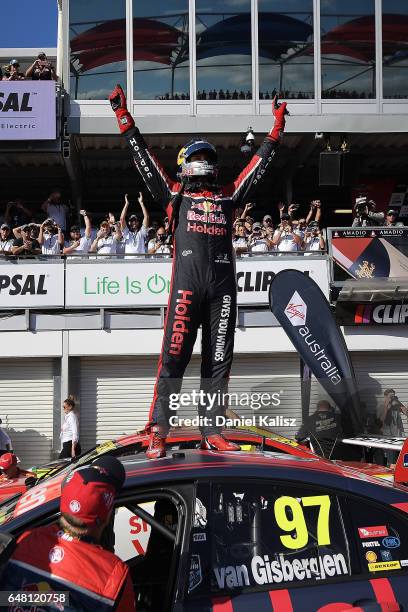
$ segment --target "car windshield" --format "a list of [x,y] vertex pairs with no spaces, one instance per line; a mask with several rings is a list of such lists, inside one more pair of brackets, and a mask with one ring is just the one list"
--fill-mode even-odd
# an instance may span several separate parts
[[107,441],[86,451],[79,456],[63,464],[51,469],[43,474],[37,479],[37,483],[40,482],[46,478],[60,474],[66,471],[68,472],[73,466],[78,467],[86,464],[90,462],[99,455],[110,451],[116,449],[120,446],[117,441]]

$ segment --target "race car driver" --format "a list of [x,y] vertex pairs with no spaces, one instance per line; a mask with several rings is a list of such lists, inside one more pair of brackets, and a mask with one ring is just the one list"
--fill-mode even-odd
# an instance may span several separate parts
[[17,464],[17,456],[13,453],[9,452],[4,454],[0,456],[0,468],[2,471],[0,478],[0,485],[10,481],[18,478],[23,477],[27,478],[31,476],[36,476],[33,472],[21,469]]
[[41,585],[48,592],[69,592],[69,605],[62,608],[57,602],[51,609],[59,609],[106,612],[112,610],[123,612],[135,610],[134,594],[128,567],[115,555],[99,546],[102,533],[109,522],[118,485],[118,474],[121,470],[120,488],[124,481],[125,475],[123,466],[116,458],[110,457],[103,465],[93,464],[70,473],[62,484],[60,504],[61,517],[59,526],[55,524],[39,527],[25,532],[18,538],[16,548],[8,562],[1,580],[1,588],[14,591],[33,590]]
[[148,429],[150,434],[147,458],[165,457],[165,439],[168,433],[170,416],[175,414],[169,408],[169,397],[179,395],[184,372],[190,360],[199,325],[202,325],[202,345],[201,390],[206,395],[200,395],[199,407],[203,448],[225,451],[239,450],[238,446],[225,440],[217,423],[217,416],[223,416],[226,408],[223,396],[226,392],[232,360],[236,313],[236,286],[232,246],[232,210],[250,199],[255,189],[265,176],[279,144],[285,124],[286,102],[279,107],[274,99],[273,108],[275,124],[247,166],[231,184],[223,186],[217,184],[217,153],[214,146],[202,138],[193,139],[181,149],[178,160],[180,183],[172,181],[149,150],[126,106],[126,98],[119,84],[110,96],[111,105],[116,115],[120,131],[125,136],[136,166],[151,194],[165,209],[170,220],[174,239],[174,250],[172,280],[164,332],[164,336],[153,401],[150,410]]

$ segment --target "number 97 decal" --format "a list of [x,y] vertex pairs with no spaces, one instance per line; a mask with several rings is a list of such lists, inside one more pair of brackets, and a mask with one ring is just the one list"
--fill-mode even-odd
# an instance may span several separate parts
[[281,535],[280,539],[284,547],[290,549],[298,549],[303,548],[308,544],[309,534],[304,513],[304,508],[308,507],[319,506],[319,512],[317,522],[317,545],[322,546],[330,544],[329,520],[331,502],[329,495],[315,496],[303,497],[299,499],[287,496],[282,496],[275,501],[274,508],[275,519],[278,526],[285,532],[293,532],[289,535]]

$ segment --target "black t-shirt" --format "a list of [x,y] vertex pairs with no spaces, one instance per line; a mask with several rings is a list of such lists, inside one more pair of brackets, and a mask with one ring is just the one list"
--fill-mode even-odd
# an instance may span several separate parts
[[[34,250],[39,249],[41,250],[41,247],[39,243],[36,239],[30,239],[32,238],[28,239],[31,241],[32,245],[30,250],[28,251],[24,251],[18,256],[26,256],[26,257],[33,253]],[[23,238],[17,238],[19,239],[15,239],[13,243],[13,247],[19,247],[23,246],[24,242]]]
[[45,64],[41,66],[36,66],[32,74],[32,80],[52,80],[52,64],[48,63]]

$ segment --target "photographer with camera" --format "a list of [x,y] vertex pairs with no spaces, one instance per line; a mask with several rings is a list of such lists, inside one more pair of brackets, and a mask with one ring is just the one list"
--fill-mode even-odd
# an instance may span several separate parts
[[252,253],[256,253],[267,252],[273,249],[273,245],[272,241],[267,236],[266,230],[264,230],[259,222],[255,222],[252,227],[252,233],[248,241],[248,252]]
[[324,251],[326,247],[325,240],[317,222],[315,221],[311,221],[305,230],[304,239],[304,250],[309,252]]
[[148,254],[163,254],[172,256],[173,252],[173,248],[169,241],[169,237],[164,227],[159,227],[156,233],[156,237],[149,242],[148,249]]
[[234,250],[237,255],[240,255],[248,252],[248,240],[246,227],[241,219],[237,219],[234,223],[234,232],[232,244]]
[[26,69],[25,77],[34,80],[52,80],[57,81],[58,78],[56,74],[54,66],[49,62],[45,53],[44,52],[40,52],[37,57],[37,58],[27,70]]
[[273,236],[272,242],[278,252],[292,252],[301,250],[303,242],[302,238],[298,231],[294,229],[292,219],[288,213],[281,213],[281,223],[277,228]]
[[[383,406],[378,410],[378,415],[382,424],[382,435],[392,437],[405,437],[404,428],[401,416],[401,414],[408,416],[408,408],[402,404],[396,395],[394,389],[389,388],[384,391],[384,399]],[[388,463],[395,463],[397,454],[393,451],[385,451],[385,455],[387,459]]]
[[384,224],[384,214],[381,212],[375,212],[376,206],[375,202],[372,200],[368,200],[367,196],[358,196],[355,201],[354,210],[354,217],[352,227],[356,227],[379,226]]
[[[117,248],[122,239],[121,224],[114,222],[110,223],[107,219],[100,224],[100,228],[89,250],[90,253],[96,253],[99,255],[111,256],[117,254]],[[108,217],[112,218],[111,213]]]
[[25,80],[25,77],[23,73],[19,72],[20,65],[17,59],[12,59],[7,67],[7,70],[2,78],[3,82],[4,81]]
[[60,255],[64,244],[64,236],[59,225],[57,225],[51,218],[47,218],[42,224],[38,225],[39,229],[38,242],[41,246],[43,255]]
[[41,254],[41,247],[38,241],[31,237],[32,227],[29,223],[19,228],[15,228],[13,231],[16,237],[14,241],[13,246],[11,250],[13,255],[21,257],[29,258],[33,258],[36,256]]

